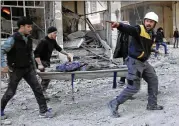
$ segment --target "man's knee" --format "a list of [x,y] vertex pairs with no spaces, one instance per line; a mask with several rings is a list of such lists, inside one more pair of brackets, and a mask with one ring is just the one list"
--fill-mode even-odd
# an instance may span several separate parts
[[140,89],[140,81],[138,80],[128,80],[128,82],[127,89],[134,93],[134,94],[138,92]]
[[151,79],[153,81],[157,81],[158,83],[158,77],[154,68],[153,67],[153,71]]
[[17,90],[12,89],[8,89],[4,96],[5,96],[6,99],[10,99],[15,95],[16,91]]

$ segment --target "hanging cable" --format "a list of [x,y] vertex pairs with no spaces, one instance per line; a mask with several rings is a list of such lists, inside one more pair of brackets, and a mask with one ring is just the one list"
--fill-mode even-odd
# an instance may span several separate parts
[[140,22],[141,24],[141,20],[137,7],[135,2],[134,6],[135,4],[135,8]]

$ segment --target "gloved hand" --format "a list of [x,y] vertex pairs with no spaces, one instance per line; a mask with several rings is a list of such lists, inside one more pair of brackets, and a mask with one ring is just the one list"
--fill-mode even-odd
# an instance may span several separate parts
[[44,66],[41,64],[40,65],[39,63],[38,68],[41,72],[44,72],[45,70]]

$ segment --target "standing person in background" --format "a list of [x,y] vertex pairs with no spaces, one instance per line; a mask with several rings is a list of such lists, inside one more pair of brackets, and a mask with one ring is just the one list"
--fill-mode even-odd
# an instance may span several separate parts
[[[177,28],[176,29],[174,32],[174,36],[173,34],[174,40],[174,49],[175,47],[178,48],[179,35],[179,32]],[[176,47],[175,45],[176,43]]]
[[[165,49],[164,53],[165,51],[165,55],[168,54],[167,50],[167,46],[166,42],[163,41],[164,37],[164,35],[163,28],[161,27],[157,29],[155,40],[156,44],[156,48],[157,52],[158,50],[160,46],[160,45],[164,46],[164,51]],[[157,55],[157,53],[155,53],[155,58]]]

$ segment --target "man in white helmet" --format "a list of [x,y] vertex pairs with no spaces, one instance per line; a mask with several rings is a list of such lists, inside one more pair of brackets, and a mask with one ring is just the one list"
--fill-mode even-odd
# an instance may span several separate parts
[[127,76],[128,84],[126,88],[122,91],[120,95],[119,95],[114,99],[110,101],[108,105],[111,111],[113,116],[118,117],[120,116],[118,112],[118,106],[126,101],[139,91],[141,78],[143,78],[148,84],[148,99],[147,110],[162,110],[163,108],[164,107],[157,104],[158,84],[158,78],[154,69],[147,61],[152,51],[152,46],[154,37],[154,33],[153,30],[155,26],[158,21],[158,16],[154,12],[150,12],[145,15],[142,25],[133,26],[124,24],[125,23],[117,22],[112,22],[111,24],[112,28],[116,28],[120,31],[124,33],[128,34],[133,37],[132,38],[130,44],[129,43],[128,57],[126,60],[127,62],[128,72]]

